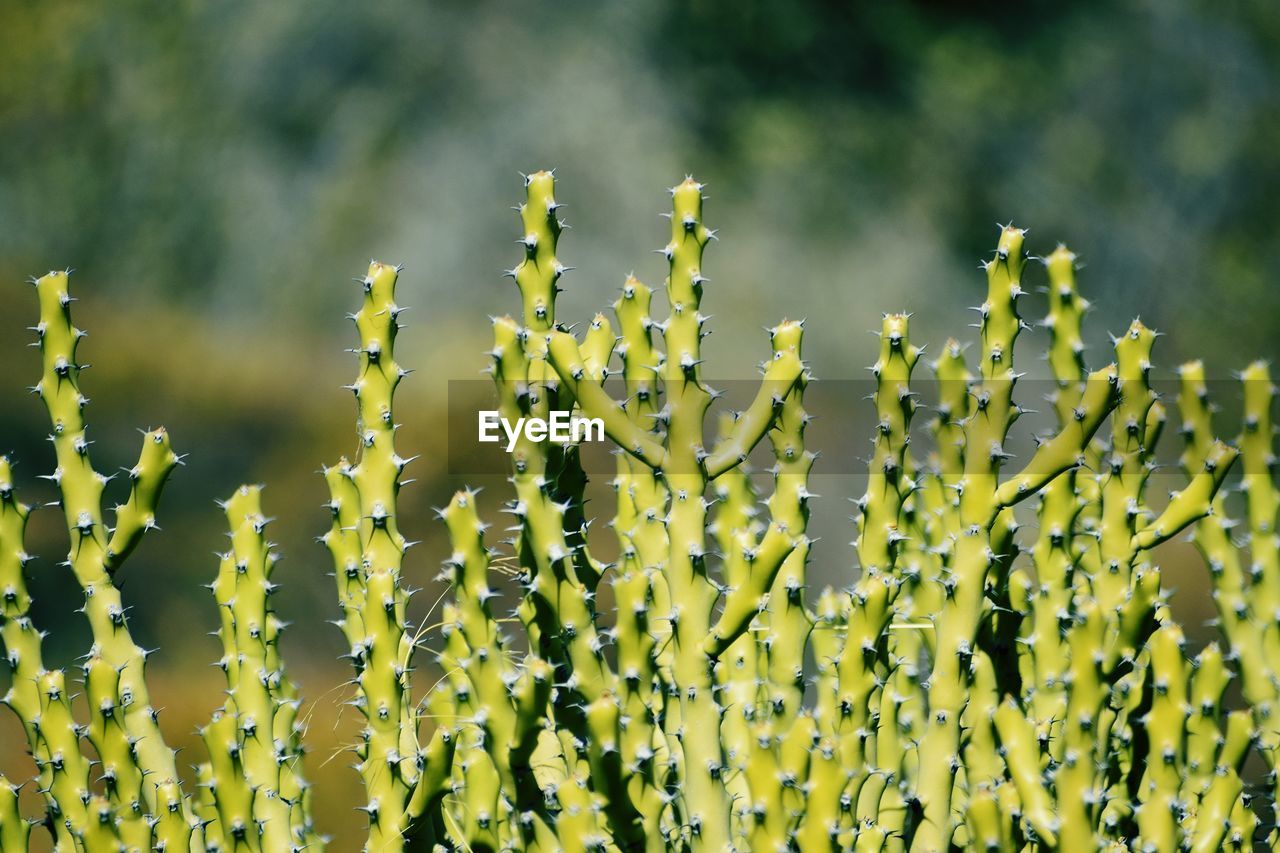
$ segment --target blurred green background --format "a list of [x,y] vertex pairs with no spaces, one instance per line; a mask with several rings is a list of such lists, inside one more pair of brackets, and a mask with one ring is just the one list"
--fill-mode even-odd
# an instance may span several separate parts
[[[157,535],[129,563],[125,590],[141,642],[162,648],[151,667],[169,736],[200,761],[193,728],[221,701],[213,600],[199,585],[213,578],[222,520],[212,502],[245,480],[264,481],[282,552],[280,610],[295,623],[285,653],[312,701],[312,774],[320,781],[320,823],[348,850],[360,832],[358,783],[340,749],[353,736],[339,631],[322,622],[337,612],[324,550],[312,540],[327,524],[319,465],[350,449],[349,347],[357,276],[370,256],[407,265],[400,302],[412,306],[400,361],[419,370],[402,395],[403,451],[424,454],[406,498],[410,536],[426,540],[406,567],[411,583],[429,586],[445,547],[429,510],[458,485],[443,455],[447,380],[476,377],[491,315],[517,308],[510,280],[521,171],[556,166],[569,223],[560,257],[577,270],[567,278],[561,317],[580,321],[610,300],[627,271],[660,285],[666,187],[690,172],[709,184],[708,221],[722,237],[709,254],[710,376],[746,378],[767,346],[759,327],[784,315],[808,315],[808,354],[818,377],[852,380],[872,358],[871,330],[884,310],[914,310],[914,337],[936,348],[948,334],[969,335],[967,306],[982,300],[978,259],[994,245],[997,220],[1029,226],[1033,253],[1066,240],[1086,262],[1082,285],[1097,306],[1089,337],[1098,350],[1136,314],[1163,332],[1160,376],[1188,356],[1203,355],[1214,377],[1280,351],[1280,202],[1280,11],[1269,0],[988,3],[684,2],[192,2],[5,0],[0,12],[0,446],[15,453],[25,499],[48,500],[51,459],[40,402],[24,393],[38,369],[28,342],[35,297],[23,280],[53,267],[76,267],[77,323],[89,330],[85,383],[99,468],[132,464],[141,427],[165,422],[189,459],[168,488]],[[40,622],[51,631],[49,658],[68,662],[89,645],[70,574],[56,565],[66,545],[55,510],[37,513],[30,533]],[[854,478],[827,476],[815,570],[819,582],[846,583],[854,570],[843,498],[859,492]],[[1183,545],[1165,551],[1181,614],[1193,622],[1208,616],[1200,568]],[[0,766],[17,779],[29,771],[16,721],[0,715]],[[1043,314],[1041,297],[1029,298],[1028,318]]]

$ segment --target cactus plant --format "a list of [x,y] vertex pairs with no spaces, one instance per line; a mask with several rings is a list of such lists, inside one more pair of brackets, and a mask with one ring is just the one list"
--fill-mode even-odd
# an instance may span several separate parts
[[[139,461],[126,472],[131,488],[126,502],[115,507],[113,528],[103,520],[102,498],[110,479],[93,469],[87,437],[77,347],[85,333],[72,325],[68,272],[59,270],[33,280],[40,302],[39,322],[33,327],[42,358],[43,373],[31,390],[46,403],[57,465],[46,478],[57,487],[70,543],[66,562],[82,589],[93,642],[81,670],[88,708],[88,723],[79,720],[71,701],[73,686],[65,670],[45,668],[42,651],[43,633],[32,623],[24,569],[32,558],[24,550],[24,534],[29,508],[18,500],[10,459],[0,456],[0,565],[3,606],[0,633],[12,680],[3,700],[23,721],[46,807],[43,823],[59,850],[94,850],[299,849],[312,840],[305,781],[297,764],[300,733],[294,728],[295,690],[283,676],[275,642],[283,625],[271,618],[266,602],[271,556],[260,535],[256,490],[246,487],[227,505],[234,544],[216,588],[224,613],[222,666],[231,680],[228,703],[206,730],[212,767],[201,771],[202,790],[197,797],[181,788],[174,751],[166,745],[147,691],[143,668],[150,653],[132,640],[118,579],[124,562],[155,523],[160,494],[173,468],[182,462],[163,428],[145,431]],[[2,782],[4,817],[0,848],[23,850],[28,835],[17,815],[13,785]],[[97,761],[81,747],[87,739]]]
[[[320,538],[330,553],[363,730],[356,746],[370,849],[655,850],[1242,849],[1277,841],[1272,819],[1280,745],[1273,721],[1280,684],[1280,496],[1273,478],[1272,380],[1265,363],[1245,369],[1243,433],[1232,443],[1216,439],[1203,364],[1180,368],[1183,486],[1167,498],[1149,494],[1167,411],[1151,380],[1156,334],[1137,320],[1117,339],[1107,365],[1087,370],[1074,254],[1061,246],[1046,257],[1052,425],[1016,471],[1008,448],[1023,410],[1015,398],[1028,276],[1025,231],[1005,225],[988,263],[973,368],[959,340],[945,343],[926,383],[907,314],[884,314],[872,373],[874,426],[866,490],[855,502],[857,569],[842,588],[810,591],[809,480],[819,455],[809,439],[802,321],[773,325],[759,387],[744,410],[723,412],[702,371],[704,255],[715,235],[704,222],[702,185],[689,178],[672,188],[663,319],[648,285],[628,276],[609,316],[596,314],[577,338],[555,306],[567,268],[557,257],[563,225],[551,172],[526,177],[515,279],[522,312],[493,320],[489,368],[500,415],[511,422],[568,411],[599,421],[616,451],[609,542],[591,530],[582,444],[539,440],[527,430],[512,436],[509,499],[494,507],[464,487],[439,512],[452,546],[440,576],[447,598],[430,630],[415,627],[405,555],[410,546],[397,497],[410,459],[398,454],[394,393],[408,371],[396,361],[398,267],[374,262],[359,283],[356,450],[325,469],[332,525]],[[47,809],[42,823],[59,849],[300,849],[325,843],[313,825],[297,690],[283,668],[261,487],[243,486],[222,503],[232,540],[213,582],[228,694],[202,732],[209,758],[185,792],[147,699],[143,651],[132,640],[116,577],[155,519],[160,491],[178,458],[164,430],[149,431],[112,530],[102,522],[104,479],[90,466],[66,273],[37,280],[44,373],[34,389],[47,403],[58,463],[53,473],[95,642],[83,665],[89,716],[78,720],[64,671],[46,669],[24,579],[26,506],[19,502],[8,458],[0,459],[0,636],[14,677],[5,701],[23,721]],[[1155,548],[1188,530],[1208,567],[1222,637],[1193,652],[1171,613]],[[0,850],[25,850],[31,833],[12,782],[0,777]],[[1253,755],[1269,769],[1269,791],[1257,798],[1245,763]],[[509,538],[497,543],[485,518],[494,510],[510,514]],[[430,654],[438,671],[427,689],[412,677]],[[1225,483],[1239,466],[1245,520]],[[750,470],[752,456],[773,459],[766,477]],[[1238,677],[1245,704],[1228,699]]]

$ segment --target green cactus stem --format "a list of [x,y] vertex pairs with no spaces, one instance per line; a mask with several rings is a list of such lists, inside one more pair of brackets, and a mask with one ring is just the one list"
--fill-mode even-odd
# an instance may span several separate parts
[[[173,451],[163,427],[145,433],[138,463],[127,472],[132,488],[127,502],[116,509],[116,526],[108,530],[102,518],[102,494],[108,479],[93,469],[83,413],[87,401],[79,387],[80,364],[76,350],[84,333],[72,325],[67,272],[52,272],[34,281],[40,304],[40,319],[35,328],[43,366],[42,376],[32,389],[44,402],[50,418],[57,466],[49,478],[58,487],[71,544],[68,562],[85,595],[84,609],[94,637],[93,656],[118,673],[116,704],[142,776],[143,807],[148,814],[155,814],[159,786],[178,780],[173,752],[165,743],[149,700],[143,674],[147,653],[135,643],[128,628],[126,611],[113,578],[145,532],[155,527],[156,505],[165,482],[181,458]],[[157,825],[176,834],[158,840],[179,849],[188,845],[191,828],[165,821]],[[184,803],[184,817],[191,821]]]
[[345,460],[325,470],[334,522],[324,538],[333,559],[343,616],[340,624],[351,643],[351,656],[356,669],[357,705],[367,721],[357,752],[369,799],[364,809],[370,822],[369,850],[397,850],[413,839],[431,837],[447,773],[428,762],[453,750],[447,727],[438,727],[425,746],[419,740],[419,721],[409,682],[416,637],[407,624],[406,607],[409,595],[400,578],[403,557],[410,544],[400,531],[396,504],[402,473],[411,460],[396,454],[393,392],[407,372],[395,362],[394,347],[401,307],[394,300],[399,268],[373,262],[366,275],[356,280],[364,294],[362,307],[352,317],[359,335],[357,378],[348,386],[357,399],[357,456],[354,464]]
[[278,644],[284,625],[272,609],[271,598],[279,587],[270,579],[278,557],[264,535],[270,520],[262,514],[261,486],[242,486],[221,504],[227,517],[231,548],[221,556],[218,575],[212,586],[221,616],[220,634],[224,651],[220,664],[227,677],[227,699],[219,713],[223,720],[206,730],[205,737],[211,751],[226,752],[241,770],[237,776],[216,776],[215,803],[232,802],[233,821],[220,820],[223,842],[229,849],[250,841],[266,850],[303,848],[318,840],[312,828],[309,807],[309,786],[302,775],[301,727],[297,724],[298,692],[284,671]]

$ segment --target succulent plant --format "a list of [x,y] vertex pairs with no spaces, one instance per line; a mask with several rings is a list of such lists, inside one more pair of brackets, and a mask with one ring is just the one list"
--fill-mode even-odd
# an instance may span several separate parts
[[[590,533],[582,444],[511,433],[509,498],[491,508],[465,487],[440,512],[452,546],[440,579],[449,593],[433,631],[412,624],[399,494],[410,459],[397,453],[394,392],[407,371],[396,360],[398,267],[374,262],[359,279],[356,452],[325,469],[333,523],[321,539],[330,552],[363,731],[357,746],[371,849],[706,850],[1237,849],[1272,843],[1280,733],[1272,718],[1280,689],[1280,496],[1273,477],[1273,385],[1265,363],[1245,368],[1243,433],[1232,443],[1216,440],[1203,364],[1180,368],[1185,484],[1165,501],[1147,495],[1167,412],[1150,379],[1156,333],[1134,320],[1103,367],[1087,370],[1074,254],[1061,246],[1046,257],[1053,427],[1016,471],[1006,447],[1019,416],[1015,354],[1027,289],[1025,231],[1006,225],[988,263],[974,368],[957,340],[945,343],[925,384],[905,313],[883,315],[871,403],[876,418],[865,493],[856,500],[858,570],[843,588],[810,592],[809,480],[819,454],[807,443],[802,321],[773,325],[758,390],[742,411],[722,412],[702,370],[704,254],[715,234],[704,224],[702,187],[690,178],[673,188],[663,320],[648,286],[628,276],[610,318],[596,314],[579,338],[556,312],[561,224],[551,172],[527,176],[515,278],[523,311],[494,319],[490,369],[500,417],[513,423],[568,412],[599,422],[616,451],[609,533]],[[66,672],[45,667],[25,581],[25,519],[7,458],[0,458],[0,640],[14,678],[4,700],[23,721],[47,809],[42,823],[59,850],[275,850],[320,847],[304,772],[299,692],[284,671],[260,486],[243,486],[223,503],[232,539],[214,580],[228,697],[202,732],[209,757],[186,793],[147,697],[144,651],[132,639],[117,579],[123,563],[155,521],[160,491],[179,458],[163,429],[147,431],[128,495],[108,529],[101,505],[108,479],[91,467],[65,272],[38,278],[43,374],[34,389],[48,407],[72,571],[82,587],[94,643],[82,666],[89,718],[77,718]],[[1154,548],[1188,530],[1210,570],[1222,639],[1192,654],[1171,613]],[[26,850],[30,831],[13,785],[0,778],[0,850]],[[1260,797],[1243,768],[1251,755],[1265,763],[1269,789]],[[496,509],[511,515],[510,538],[495,542],[485,517]],[[1244,521],[1224,485],[1239,458]],[[439,670],[427,689],[413,677],[429,654]],[[749,470],[751,455],[773,457],[767,478]],[[515,580],[519,601],[502,601],[503,580]],[[1245,703],[1236,709],[1226,697],[1236,677]]]

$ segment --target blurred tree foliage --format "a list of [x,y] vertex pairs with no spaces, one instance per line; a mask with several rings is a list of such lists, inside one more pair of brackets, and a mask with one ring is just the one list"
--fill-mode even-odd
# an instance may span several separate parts
[[1090,288],[1107,287],[1108,307],[1151,312],[1157,322],[1184,334],[1172,344],[1235,364],[1247,350],[1276,354],[1274,335],[1279,300],[1275,286],[1280,178],[1280,10],[1271,2],[965,3],[850,4],[820,0],[726,5],[698,0],[670,4],[659,34],[669,77],[696,93],[690,104],[718,103],[716,109],[689,108],[684,114],[731,162],[725,168],[750,173],[783,164],[803,185],[814,226],[838,233],[904,209],[920,212],[953,250],[970,253],[990,241],[990,222],[1015,215],[1043,239],[1069,239],[1099,270]]
[[[641,178],[692,169],[786,221],[777,234],[754,233],[776,223],[759,214],[738,237],[759,244],[786,237],[835,268],[875,235],[894,233],[966,260],[987,247],[992,221],[1017,216],[1047,240],[1068,239],[1099,269],[1121,315],[1142,307],[1166,327],[1233,341],[1208,355],[1235,361],[1238,341],[1265,349],[1280,299],[1266,281],[1275,264],[1280,174],[1280,16],[1271,2],[969,3],[843,3],[830,0],[728,4],[699,0],[650,4],[389,2],[364,6],[330,1],[259,4],[130,0],[109,7],[70,0],[10,0],[0,10],[5,69],[0,89],[0,270],[11,276],[64,261],[109,275],[113,291],[183,299],[197,311],[215,307],[222,317],[288,308],[290,318],[315,323],[338,304],[331,288],[311,293],[374,247],[416,254],[460,241],[483,247],[498,227],[488,199],[508,197],[509,169],[552,160],[579,182],[568,188],[596,200],[617,186],[643,198],[636,211],[658,208]],[[432,265],[453,271],[493,250],[453,249],[431,253]],[[947,281],[922,275],[910,287],[923,294]]]

